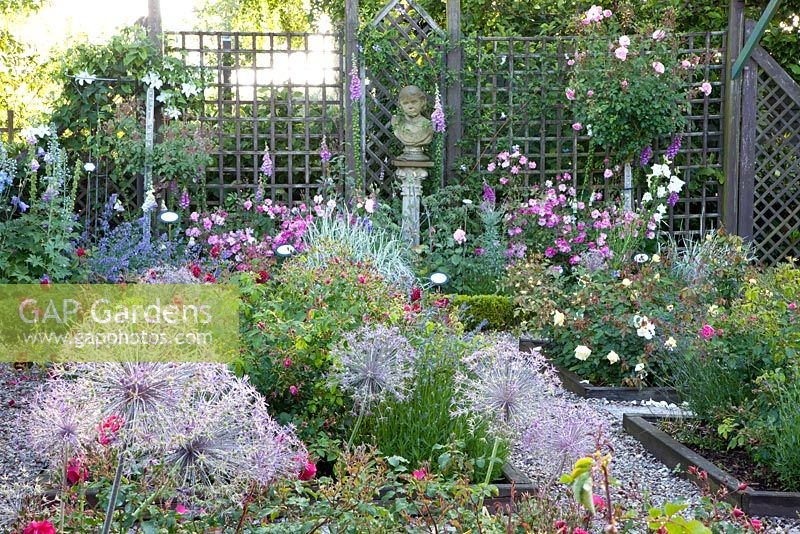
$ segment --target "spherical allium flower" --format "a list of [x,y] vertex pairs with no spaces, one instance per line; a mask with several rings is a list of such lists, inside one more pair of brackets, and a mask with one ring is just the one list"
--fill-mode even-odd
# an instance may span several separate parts
[[94,433],[94,423],[97,418],[96,413],[82,403],[79,391],[67,380],[54,379],[36,393],[30,412],[24,416],[23,421],[31,448],[47,456],[54,464],[63,462],[64,457],[82,453],[92,440]]
[[520,447],[532,461],[534,472],[547,479],[557,478],[577,460],[590,455],[595,449],[595,437],[605,426],[592,410],[587,407],[580,407],[561,400],[553,399],[539,407],[529,423],[522,433]]
[[211,498],[217,495],[241,495],[254,485],[263,487],[280,478],[296,478],[307,456],[306,450],[290,428],[281,426],[269,415],[265,400],[247,380],[239,378],[222,366],[208,369],[208,389],[196,391],[180,405],[174,414],[176,421],[173,432],[166,437],[164,463],[179,488],[191,488],[194,499]]
[[175,411],[182,401],[195,389],[203,390],[209,387],[206,378],[211,364],[147,362],[93,362],[76,364],[68,368],[70,373],[75,376],[74,393],[83,405],[96,413],[95,423],[113,415],[121,417],[124,423],[117,436],[116,443],[124,447],[143,447],[154,446],[156,441],[169,433],[175,420]]
[[538,349],[527,353],[520,351],[517,344],[510,339],[500,339],[492,340],[492,344],[477,350],[463,361],[467,371],[458,373],[456,377],[456,393],[454,397],[455,414],[473,414],[485,417],[496,423],[499,430],[523,424],[540,403],[558,388],[559,381],[553,369]]
[[404,398],[413,376],[413,364],[416,358],[416,351],[397,328],[388,328],[382,325],[369,325],[344,335],[344,339],[332,352],[334,364],[333,382],[352,394],[357,410],[368,409],[374,404],[388,398],[400,400]]

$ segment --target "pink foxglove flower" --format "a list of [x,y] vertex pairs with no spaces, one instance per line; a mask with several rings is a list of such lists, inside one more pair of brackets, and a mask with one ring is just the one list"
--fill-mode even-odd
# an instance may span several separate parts
[[435,133],[444,133],[446,129],[445,121],[445,117],[442,106],[441,99],[438,87],[436,89],[434,107],[431,117],[432,128]]
[[358,100],[362,97],[363,91],[361,81],[358,72],[354,61],[354,63],[350,73],[351,74],[350,89],[350,97],[352,101]]
[[327,162],[330,161],[332,155],[327,145],[326,138],[324,135],[320,147],[320,157],[323,162]]
[[179,203],[179,207],[184,210],[188,208],[190,204],[190,197],[187,189],[184,188]]

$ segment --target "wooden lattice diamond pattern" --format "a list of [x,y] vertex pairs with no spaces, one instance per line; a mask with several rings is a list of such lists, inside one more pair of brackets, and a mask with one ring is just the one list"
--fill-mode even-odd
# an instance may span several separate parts
[[757,128],[753,218],[754,240],[759,258],[766,263],[777,262],[789,256],[796,257],[800,256],[800,151],[800,103],[788,93],[764,70],[760,70],[758,80],[758,100],[759,104]]
[[425,11],[412,0],[394,0],[385,7],[372,23],[376,30],[391,37],[393,54],[389,55],[390,64],[379,68],[366,67],[367,84],[365,94],[364,168],[367,187],[377,186],[383,194],[391,194],[393,176],[391,160],[402,152],[402,147],[391,132],[391,118],[394,111],[398,91],[404,85],[402,73],[415,63],[421,61],[430,66],[441,68],[437,63],[434,49],[442,45],[430,42],[433,36],[443,37],[443,32]]

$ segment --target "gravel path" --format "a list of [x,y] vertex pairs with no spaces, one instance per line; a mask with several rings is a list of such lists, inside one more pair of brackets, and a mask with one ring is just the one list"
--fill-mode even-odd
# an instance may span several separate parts
[[[582,399],[566,391],[562,394],[567,401],[586,410],[592,410],[597,417],[607,424],[608,438],[614,449],[611,470],[612,475],[620,482],[621,486],[641,495],[648,496],[654,505],[661,506],[667,501],[683,500],[690,503],[699,503],[700,492],[693,484],[676,476],[671,470],[654,457],[636,440],[625,432],[622,426],[622,413],[633,411],[658,415],[681,413],[679,409],[673,405],[669,407],[664,403],[645,402],[638,403],[613,402],[602,399]],[[800,534],[800,519],[770,518],[761,518],[765,529],[761,532],[772,534]],[[513,464],[534,480],[539,480],[543,477],[537,468],[535,459],[515,453],[512,457]]]
[[43,379],[43,371],[34,365],[28,368],[16,369],[10,364],[0,362],[0,531],[4,531],[5,523],[13,518],[20,497],[31,490],[35,485],[35,481],[46,465],[31,448],[26,439],[26,433],[20,428],[19,417],[30,405],[33,395]]

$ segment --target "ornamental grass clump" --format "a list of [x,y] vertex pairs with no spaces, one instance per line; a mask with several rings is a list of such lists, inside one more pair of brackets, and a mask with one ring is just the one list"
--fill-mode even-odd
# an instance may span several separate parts
[[413,364],[416,357],[416,351],[397,328],[391,328],[381,325],[367,325],[344,335],[341,343],[332,352],[334,363],[332,382],[351,394],[355,410],[358,414],[348,445],[351,446],[364,418],[376,404],[388,399],[403,400],[407,392],[413,377]]

